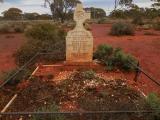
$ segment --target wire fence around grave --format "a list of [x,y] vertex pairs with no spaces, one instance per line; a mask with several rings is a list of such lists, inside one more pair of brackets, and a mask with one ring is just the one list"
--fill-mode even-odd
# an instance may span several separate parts
[[58,60],[61,60],[58,58],[62,58],[59,56],[63,56],[59,53],[54,54],[56,53],[36,53],[31,59],[22,66],[16,71],[14,71],[16,72],[11,75],[7,76],[7,79],[5,80],[4,81],[1,85],[0,83],[0,89],[4,87],[2,86],[4,86],[11,81],[13,81],[11,80],[20,74],[22,73],[20,72],[25,72],[26,69],[31,69],[31,74],[36,68],[35,64],[33,67],[33,63],[34,64],[36,60],[40,59],[42,56],[42,58],[48,56],[49,54],[50,57],[53,56],[57,57]]
[[[80,120],[105,120],[109,119],[114,120],[118,120],[121,118],[127,118],[127,120],[129,120],[133,118],[141,119],[146,118],[143,116],[145,116],[150,120],[154,120],[155,118],[155,110],[146,110],[142,111],[100,111],[82,112],[6,112],[0,113],[1,118],[3,115],[3,119],[1,120],[15,120],[12,118],[15,118],[21,120],[25,119],[26,120],[43,120],[47,119],[51,120],[54,119],[59,120],[64,120],[68,119],[73,120],[71,119],[75,120],[79,119]],[[1,89],[16,76],[22,72],[23,70],[25,73],[25,69],[33,63],[38,57],[46,55],[54,55],[52,56],[56,55],[52,53],[37,53],[23,66],[16,71],[13,75],[9,76],[7,80],[6,80],[0,85],[0,89]],[[160,86],[160,83],[156,79],[151,76],[144,70],[140,67],[134,64],[130,63],[132,65],[139,71],[146,76],[153,82],[157,85]],[[60,117],[61,115],[62,117],[62,118]],[[64,118],[66,118],[65,119],[61,119]]]
[[1,118],[3,118],[3,120],[15,120],[13,119],[20,120],[131,120],[135,119],[140,120],[156,120],[155,111],[151,110],[149,111],[94,111],[76,112],[20,112],[4,113],[0,113]]

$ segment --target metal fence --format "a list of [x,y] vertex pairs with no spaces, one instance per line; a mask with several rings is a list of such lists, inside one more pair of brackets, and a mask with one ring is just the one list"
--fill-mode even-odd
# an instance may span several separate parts
[[[100,111],[76,112],[1,112],[0,115],[0,120],[78,120],[76,119],[81,120],[131,120],[135,119],[140,120],[159,120],[158,116],[157,118],[157,112],[156,114],[155,110],[145,110],[141,111]],[[20,68],[13,74],[6,79],[0,86],[0,90],[15,77],[23,71],[24,72],[35,60],[41,56],[48,55],[55,55],[52,53],[37,53],[24,65]],[[138,65],[136,65],[132,63],[129,64],[133,65],[136,69],[135,79],[138,79],[138,77],[140,73],[146,76],[153,82],[157,85],[160,86],[160,82],[151,76],[144,70]],[[158,114],[159,116],[159,113]]]
[[159,117],[155,115],[155,111],[96,111],[89,111],[87,112],[20,112],[4,113],[0,113],[1,119],[4,120],[159,120]]

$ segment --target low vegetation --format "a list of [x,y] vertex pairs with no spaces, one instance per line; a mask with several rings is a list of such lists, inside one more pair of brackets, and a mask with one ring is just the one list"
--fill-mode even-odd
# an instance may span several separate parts
[[[45,120],[43,119],[48,120],[66,120],[64,116],[62,115],[56,115],[58,114],[53,115],[49,114],[51,115],[46,115],[42,116],[38,115],[34,115],[31,120]],[[59,111],[59,107],[54,103],[53,104],[44,106],[38,109],[36,112],[58,112]]]
[[153,26],[155,30],[160,31],[160,22],[156,22]]
[[21,22],[17,23],[19,22],[10,22],[6,23],[8,22],[5,23],[0,25],[0,33],[23,33],[25,31],[26,27],[27,27],[25,23]]
[[98,24],[106,24],[107,23],[107,19],[106,18],[102,18],[98,20]]
[[142,17],[135,17],[132,22],[133,24],[138,25],[144,25],[144,22]]
[[40,53],[53,53],[49,55],[43,55],[42,61],[44,60],[48,61],[52,60],[53,61],[60,60],[64,60],[65,58],[65,35],[66,35],[64,31],[56,26],[48,23],[44,23],[42,24],[38,24],[34,25],[25,32],[26,37],[28,38],[26,43],[19,49],[17,51],[14,56],[15,56],[16,60],[16,63],[20,66],[24,65],[24,64],[32,58],[35,54]]
[[155,111],[153,114],[154,118],[154,120],[159,120],[160,118],[160,98],[157,94],[153,93],[150,93],[147,97],[147,101],[148,105],[152,108],[151,109]]
[[118,69],[126,71],[131,71],[135,70],[135,69],[132,64],[137,64],[137,62],[135,58],[131,55],[124,53],[122,49],[118,48],[115,49],[111,46],[105,44],[98,46],[98,47],[95,53],[94,54],[95,59],[97,59],[106,66],[107,70],[114,70]]
[[[7,72],[2,73],[0,77],[1,80],[3,80],[3,82],[7,81],[7,84],[10,85],[16,85],[23,80],[24,80],[28,79],[31,74],[31,70],[27,70],[29,69],[19,71],[19,69],[17,68],[12,70],[11,70]],[[20,72],[17,72],[18,71]]]
[[120,22],[116,22],[118,23],[113,24],[110,32],[111,35],[121,36],[124,35],[134,35],[134,29],[132,25],[128,23]]
[[92,70],[88,71],[82,72],[82,76],[87,79],[91,79],[95,78],[95,74],[97,74]]

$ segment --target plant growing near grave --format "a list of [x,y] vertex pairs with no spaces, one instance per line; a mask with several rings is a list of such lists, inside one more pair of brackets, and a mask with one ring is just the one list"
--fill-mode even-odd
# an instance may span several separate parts
[[131,55],[124,53],[122,49],[118,48],[114,49],[109,45],[104,44],[99,46],[98,47],[95,53],[94,54],[95,59],[98,59],[102,64],[106,65],[107,70],[111,70],[120,69],[126,71],[132,71],[136,69],[131,65],[131,63],[133,64],[137,64],[137,62],[135,58]]
[[118,23],[113,24],[110,32],[111,35],[121,36],[124,35],[134,35],[134,30],[132,25],[128,23],[120,22],[116,22]]
[[[63,115],[59,115],[53,114],[55,115],[50,114],[50,115],[39,116],[37,115],[33,116],[31,120],[65,120],[65,117]],[[59,110],[58,106],[54,103],[53,104],[45,106],[42,107],[37,110],[37,112],[58,112]]]
[[147,102],[151,108],[151,109],[155,110],[155,111],[154,115],[153,113],[154,117],[155,120],[159,120],[160,118],[160,98],[157,94],[153,93],[150,93],[147,97]]
[[93,70],[89,70],[89,71],[82,72],[83,75],[82,76],[87,79],[91,79],[95,78],[95,72]]
[[23,70],[19,72],[16,74],[15,73],[20,69],[17,68],[12,70],[11,70],[7,72],[2,73],[1,78],[3,81],[10,80],[6,83],[10,85],[15,85],[19,83],[21,81],[28,78],[30,76],[31,72],[30,70]]
[[39,24],[33,25],[33,27],[29,29],[25,32],[26,37],[27,35],[28,40],[21,48],[16,51],[15,55],[14,55],[16,59],[16,63],[20,66],[24,65],[24,64],[32,58],[35,54],[39,52],[48,53],[52,53],[54,54],[47,55],[43,55],[41,59],[50,62],[48,61],[64,60],[65,58],[65,32],[59,28],[55,25],[54,25],[47,23],[42,23],[44,24]]

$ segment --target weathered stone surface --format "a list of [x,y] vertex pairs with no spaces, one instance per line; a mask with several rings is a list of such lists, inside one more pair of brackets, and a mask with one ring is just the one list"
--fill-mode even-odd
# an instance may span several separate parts
[[67,63],[74,63],[78,62],[81,63],[88,62],[92,62],[93,54],[93,37],[91,33],[84,28],[83,23],[84,23],[86,19],[90,19],[90,13],[86,13],[83,9],[83,5],[82,4],[78,4],[75,10],[74,15],[74,19],[76,22],[76,27],[72,30],[68,32],[66,39],[66,59]]

